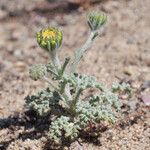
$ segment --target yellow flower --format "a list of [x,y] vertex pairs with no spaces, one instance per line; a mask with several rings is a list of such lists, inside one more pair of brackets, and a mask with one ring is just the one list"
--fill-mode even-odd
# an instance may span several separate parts
[[47,27],[49,28],[46,28],[38,32],[37,33],[37,41],[40,46],[41,47],[49,51],[49,52],[54,50],[60,47],[60,46],[62,42],[63,36],[61,31],[56,28],[52,27]]
[[50,30],[44,30],[42,33],[44,39],[47,38],[53,38],[57,35],[56,34],[54,31]]

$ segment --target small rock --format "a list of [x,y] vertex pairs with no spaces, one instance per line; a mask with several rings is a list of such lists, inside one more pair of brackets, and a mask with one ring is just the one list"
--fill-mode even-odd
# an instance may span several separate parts
[[129,100],[128,105],[132,111],[136,110],[137,104],[137,99],[136,101],[135,99],[130,101]]
[[18,84],[15,85],[14,90],[17,94],[24,94],[24,89],[23,85],[18,83]]
[[119,2],[117,1],[111,1],[106,4],[108,5],[102,5],[102,10],[105,12],[109,13],[113,12],[114,9],[118,9],[119,5]]
[[78,142],[77,141],[73,143],[72,143],[69,149],[72,150],[84,150],[82,145]]
[[144,81],[144,82],[141,86],[141,91],[143,91],[148,88],[150,88],[150,80],[146,81]]
[[20,61],[19,61],[15,63],[14,66],[15,67],[19,69],[20,70],[24,70],[26,68],[26,64],[24,62]]
[[114,135],[113,131],[110,129],[105,133],[107,134],[107,138],[110,140],[112,140],[112,139]]
[[140,83],[134,82],[131,83],[132,88],[137,89],[141,88],[140,87]]
[[5,19],[7,17],[8,13],[5,11],[0,9],[0,20]]
[[123,71],[124,73],[125,74],[129,76],[133,76],[134,75],[136,77],[141,73],[137,70],[139,69],[134,66],[127,66],[129,67],[125,67]]
[[131,69],[129,68],[125,68],[124,71],[125,74],[131,76],[133,74]]
[[121,96],[121,99],[125,100],[128,99],[129,95],[128,97],[128,94],[125,94]]
[[144,95],[143,94],[142,99],[145,105],[150,106],[150,95]]
[[147,66],[150,66],[150,58],[146,58],[145,62]]
[[17,30],[13,31],[11,35],[10,40],[15,41],[17,41],[21,36],[21,35],[20,31],[15,31]]
[[14,54],[14,55],[17,59],[22,60],[23,58],[22,50],[18,49],[16,49],[13,54]]
[[150,66],[150,57],[148,49],[147,51],[145,50],[141,56],[141,60],[144,62],[146,62],[144,63],[148,66]]
[[14,47],[12,44],[8,44],[6,48],[6,49],[11,55],[13,53]]
[[132,37],[130,37],[128,38],[126,43],[129,44],[135,44],[136,42],[134,38]]

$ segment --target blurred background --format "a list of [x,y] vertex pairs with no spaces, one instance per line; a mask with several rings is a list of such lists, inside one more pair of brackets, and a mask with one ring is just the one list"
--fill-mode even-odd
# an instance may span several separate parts
[[[30,66],[37,63],[46,63],[50,60],[48,54],[40,48],[38,46],[35,38],[36,32],[45,27],[49,26],[56,26],[63,30],[64,38],[60,53],[61,60],[64,60],[64,57],[73,55],[74,50],[78,48],[86,39],[89,32],[89,28],[86,21],[86,15],[89,11],[94,10],[101,11],[108,16],[108,21],[102,34],[95,42],[92,48],[87,53],[79,67],[79,72],[96,76],[100,82],[106,83],[109,86],[112,82],[117,81],[124,80],[131,83],[134,88],[139,89],[145,82],[147,90],[143,91],[143,95],[149,96],[150,90],[148,87],[150,86],[150,14],[149,16],[150,8],[150,0],[73,0],[0,0],[0,117],[4,118],[14,113],[23,111],[24,107],[24,97],[30,93],[34,93],[40,89],[42,84],[40,81],[35,82],[30,79],[28,75],[28,71]],[[135,105],[141,103],[136,96],[130,102],[124,99],[124,103],[131,105],[134,111],[136,109]]]

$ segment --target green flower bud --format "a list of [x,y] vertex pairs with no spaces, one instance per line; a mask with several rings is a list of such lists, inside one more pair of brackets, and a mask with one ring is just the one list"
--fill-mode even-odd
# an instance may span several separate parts
[[90,14],[89,12],[88,19],[88,23],[92,31],[93,30],[97,30],[106,23],[107,19],[107,16],[103,14],[101,14],[97,12],[91,12]]
[[32,66],[29,71],[29,76],[30,74],[31,79],[35,80],[35,81],[42,78],[47,74],[47,70],[46,66],[41,64],[37,64],[37,65]]
[[37,42],[40,46],[41,47],[45,49],[50,52],[58,48],[59,48],[62,43],[63,35],[61,31],[53,27],[49,27],[47,28],[46,28],[38,32],[37,31],[36,39],[37,37]]

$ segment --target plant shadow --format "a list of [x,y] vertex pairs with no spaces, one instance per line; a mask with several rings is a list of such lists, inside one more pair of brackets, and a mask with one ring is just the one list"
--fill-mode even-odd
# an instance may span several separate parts
[[[23,113],[17,113],[12,116],[10,116],[7,118],[0,119],[0,130],[7,129],[9,130],[11,134],[13,134],[15,135],[10,138],[12,139],[8,138],[8,140],[0,140],[3,142],[0,142],[0,150],[5,150],[10,144],[16,140],[21,139],[23,141],[25,141],[27,139],[36,140],[34,139],[39,139],[43,136],[44,136],[46,131],[48,131],[49,126],[50,122],[48,120],[50,119],[45,118],[41,118],[37,117],[36,113],[33,111],[28,110]],[[15,134],[17,131],[18,130],[20,129],[23,128],[23,130],[22,132],[17,134],[17,137]]]
[[[0,143],[0,150],[6,150],[12,142],[16,142],[15,141],[20,139],[23,141],[25,141],[27,139],[33,140],[37,140],[43,137],[46,137],[46,133],[48,132],[49,128],[50,122],[48,117],[44,117],[38,118],[40,117],[35,114],[37,113],[31,110],[29,110],[22,113],[17,113],[12,116],[10,116],[7,118],[0,119],[0,130],[6,129],[10,130],[10,133],[15,135],[13,136],[12,136],[6,140],[4,140],[1,142]],[[89,134],[88,134],[81,132],[81,133],[79,136],[82,142],[87,142],[97,146],[101,146],[101,143],[98,137],[100,136],[92,136]],[[56,146],[49,140],[45,141],[43,150],[49,150],[51,149],[50,146],[54,148],[52,149],[64,149],[64,147],[70,147],[71,143],[75,141],[71,141],[63,139],[62,140],[62,145]],[[23,126],[24,130],[16,136],[15,134],[18,130],[22,128]],[[104,128],[104,131],[101,130],[100,132],[104,132],[105,130]],[[79,141],[79,145],[83,146],[81,145]],[[78,142],[77,138],[76,141]]]

